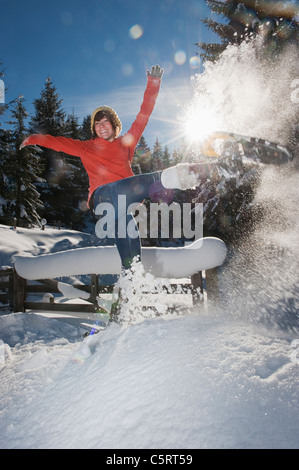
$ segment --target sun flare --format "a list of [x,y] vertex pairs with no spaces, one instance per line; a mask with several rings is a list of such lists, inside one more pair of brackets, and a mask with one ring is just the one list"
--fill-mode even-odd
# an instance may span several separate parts
[[215,115],[210,109],[203,107],[190,107],[186,114],[184,121],[184,133],[187,138],[189,142],[201,142],[206,139],[209,135],[219,129],[219,121]]

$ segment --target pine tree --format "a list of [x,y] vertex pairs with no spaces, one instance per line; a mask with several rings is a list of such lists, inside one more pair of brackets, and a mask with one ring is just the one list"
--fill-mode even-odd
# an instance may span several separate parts
[[81,139],[84,140],[89,140],[92,138],[91,127],[91,115],[87,115],[83,120],[83,122],[81,128]]
[[[53,136],[59,136],[64,135],[65,129],[65,114],[61,107],[63,99],[60,99],[52,80],[49,76],[46,80],[44,88],[41,93],[40,98],[34,101],[35,111],[35,115],[32,117],[30,125],[30,133],[34,133],[49,134]],[[47,182],[55,184],[59,183],[59,162],[57,162],[57,153],[49,149],[43,149],[42,157],[45,159],[46,175],[45,175]]]
[[10,123],[12,126],[10,152],[9,151],[10,165],[8,171],[8,175],[11,182],[10,193],[10,200],[9,204],[10,216],[16,219],[18,225],[28,227],[40,224],[40,217],[37,210],[42,207],[40,196],[35,186],[35,183],[39,176],[42,169],[40,165],[39,158],[31,148],[24,148],[20,151],[20,146],[27,133],[26,124],[25,124],[28,114],[24,105],[24,99],[21,95],[15,102],[11,114],[13,119]]
[[30,132],[35,133],[50,134],[54,136],[58,136],[63,134],[65,126],[65,114],[61,107],[62,101],[51,78],[47,77],[44,88],[41,93],[40,98],[34,101],[35,111],[35,116],[32,116]]
[[10,158],[11,145],[12,145],[11,133],[9,131],[0,128],[0,223],[7,224],[13,224],[13,216],[10,216],[9,209],[10,191],[11,179],[9,178]]
[[[54,224],[68,221],[64,219],[65,213],[62,208],[65,196],[61,184],[66,172],[66,168],[63,154],[54,151],[50,149],[43,148],[41,152],[41,158],[45,167],[44,178],[45,182],[41,182],[38,186],[43,202],[43,209],[41,213],[42,217],[47,219],[48,223]],[[61,136],[65,134],[66,130],[65,114],[61,107],[62,101],[51,78],[47,77],[44,88],[41,93],[40,98],[34,101],[35,113],[31,120],[30,127],[30,133],[36,133],[49,134],[53,136]]]
[[74,139],[80,139],[81,137],[81,129],[78,122],[78,118],[75,115],[73,110],[72,114],[68,115],[65,121],[65,127],[64,134],[66,137],[70,137]]
[[208,60],[215,61],[223,51],[229,44],[239,44],[245,39],[259,35],[262,35],[265,46],[265,54],[274,55],[281,51],[286,44],[291,42],[297,43],[299,38],[298,34],[299,28],[295,18],[299,13],[294,4],[287,2],[278,2],[274,1],[262,2],[258,0],[245,0],[241,1],[231,0],[224,2],[220,0],[205,0],[207,4],[213,12],[221,16],[225,19],[226,23],[221,23],[209,18],[202,19],[202,22],[210,29],[219,36],[221,43],[197,43],[202,52],[198,53],[204,61]]
[[189,146],[185,138],[182,138],[180,142],[178,147],[173,150],[171,161],[171,165],[173,166],[178,164],[179,163],[186,161],[186,157],[188,157],[188,161],[190,159],[190,155]]
[[163,169],[163,149],[157,137],[156,139],[152,154],[152,170],[154,171],[158,171]]
[[[63,154],[64,170],[64,177],[59,185],[65,193],[65,198],[62,209],[63,215],[63,220],[67,222],[72,228],[81,229],[87,224],[86,215],[86,203],[88,196],[88,191],[89,183],[88,176],[80,158],[69,155]],[[73,113],[66,118],[65,135],[66,136],[73,139],[80,139],[82,135],[82,129],[79,125],[77,117]]]
[[152,158],[151,151],[145,140],[144,136],[142,135],[136,147],[133,159],[133,163],[132,167],[135,174],[137,174],[136,168],[139,167],[141,173],[147,173],[151,171],[151,162]]
[[163,169],[168,168],[170,165],[171,167],[171,158],[168,147],[166,146],[165,146],[163,154]]

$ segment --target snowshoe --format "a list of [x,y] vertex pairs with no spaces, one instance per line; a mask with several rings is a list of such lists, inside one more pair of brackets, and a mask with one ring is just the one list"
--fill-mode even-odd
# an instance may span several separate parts
[[258,138],[241,135],[233,133],[223,132],[215,132],[209,135],[201,145],[201,153],[207,157],[219,157],[224,156],[234,150],[248,158],[252,159],[258,162],[268,164],[283,164],[287,163],[293,159],[293,154],[287,147]]
[[218,158],[229,156],[238,156],[252,160],[258,163],[267,164],[284,164],[290,162],[293,158],[292,152],[287,148],[275,143],[270,142],[260,139],[231,133],[221,132],[215,132],[208,137],[200,146],[200,152],[205,161],[200,163],[181,163],[175,166],[163,170],[161,176],[161,181],[164,187],[168,189],[177,189],[184,190],[194,188],[201,183],[201,177],[206,177],[211,174],[214,166]]

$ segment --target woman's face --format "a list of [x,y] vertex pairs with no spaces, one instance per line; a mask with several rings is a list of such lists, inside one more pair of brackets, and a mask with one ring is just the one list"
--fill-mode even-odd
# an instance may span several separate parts
[[106,140],[111,142],[114,140],[115,136],[115,132],[113,127],[111,123],[107,117],[103,117],[100,121],[95,121],[94,125],[94,129],[96,134],[98,137]]

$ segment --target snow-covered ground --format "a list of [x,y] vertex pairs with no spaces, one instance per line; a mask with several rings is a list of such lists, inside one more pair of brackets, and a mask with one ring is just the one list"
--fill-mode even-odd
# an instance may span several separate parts
[[[137,323],[129,325],[112,324],[98,334],[82,339],[85,323],[93,324],[92,315],[57,315],[38,312],[0,315],[0,448],[196,449],[201,448],[299,448],[299,350],[298,299],[297,192],[296,175],[279,174],[278,182],[269,169],[265,180],[272,188],[263,187],[259,198],[266,201],[274,186],[276,198],[271,196],[271,203],[279,213],[277,204],[283,190],[293,188],[288,198],[289,215],[286,210],[279,221],[270,216],[266,230],[253,237],[224,268],[221,288],[224,293],[224,304],[192,309],[183,306],[181,314],[142,319],[141,313]],[[35,255],[89,245],[89,235],[60,230],[23,230],[0,226],[1,243],[0,266],[11,266],[13,254],[31,253]]]
[[123,329],[114,324],[100,334],[88,337],[89,347],[79,339],[77,328],[61,321],[32,314],[16,314],[9,317],[0,318],[1,333],[7,346],[6,364],[1,373],[1,448],[86,448],[131,449],[262,448],[297,448],[299,431],[298,388],[299,365],[292,361],[291,336],[256,325],[230,319],[194,315],[183,318],[168,319],[156,318]]

